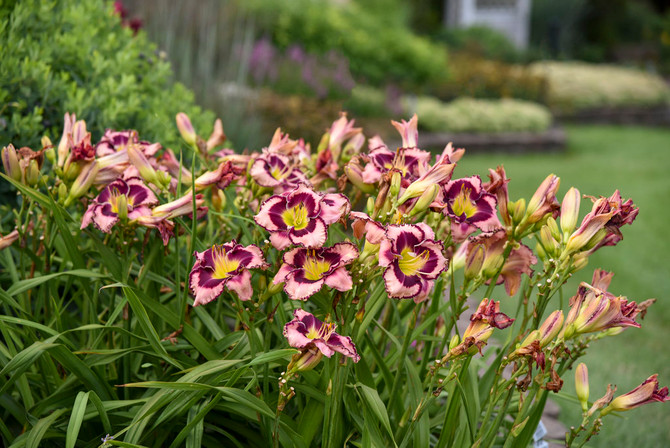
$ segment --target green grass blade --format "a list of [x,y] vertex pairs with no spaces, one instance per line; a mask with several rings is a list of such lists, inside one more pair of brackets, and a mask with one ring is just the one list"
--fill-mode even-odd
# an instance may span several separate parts
[[66,443],[65,448],[74,448],[76,443],[85,413],[90,392],[84,392],[82,391],[77,394],[66,432]]

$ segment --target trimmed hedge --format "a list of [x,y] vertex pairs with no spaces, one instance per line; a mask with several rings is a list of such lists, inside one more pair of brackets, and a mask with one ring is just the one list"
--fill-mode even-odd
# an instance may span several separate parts
[[496,100],[485,100],[466,98],[458,99],[449,103],[444,103],[432,97],[420,97],[416,102],[416,112],[420,118],[419,125],[427,130],[439,132],[470,133],[536,132],[544,132],[549,128],[552,122],[552,116],[547,108],[539,104],[525,101],[508,99]]
[[579,62],[542,62],[533,64],[531,68],[535,73],[545,76],[548,82],[547,101],[551,108],[561,112],[570,112],[580,110],[608,107],[653,106],[667,104],[670,97],[670,89],[660,76],[634,69],[609,65],[591,64]]

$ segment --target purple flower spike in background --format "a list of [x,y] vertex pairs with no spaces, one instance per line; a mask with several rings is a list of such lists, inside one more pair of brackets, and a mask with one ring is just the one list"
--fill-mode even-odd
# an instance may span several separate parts
[[211,248],[201,253],[195,252],[196,261],[189,276],[189,282],[191,290],[195,296],[194,306],[205,304],[214,300],[227,288],[235,292],[243,302],[252,298],[251,274],[248,269],[255,268],[264,269],[268,266],[264,259],[262,251],[256,246],[252,245],[245,247],[233,241],[220,245],[215,245]]

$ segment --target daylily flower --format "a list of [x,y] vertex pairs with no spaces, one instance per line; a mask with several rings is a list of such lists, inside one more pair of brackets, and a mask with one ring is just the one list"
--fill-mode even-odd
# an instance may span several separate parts
[[431,153],[415,148],[399,148],[397,152],[391,151],[378,137],[374,137],[369,140],[369,145],[370,151],[368,155],[369,162],[364,168],[362,174],[363,181],[368,184],[376,184],[381,179],[382,175],[392,170],[400,173],[403,179],[407,180],[407,184],[414,180],[418,179],[426,170],[429,165],[431,157]]
[[120,219],[132,221],[136,220],[141,216],[151,215],[151,207],[159,202],[153,192],[145,186],[139,178],[132,178],[127,180],[118,179],[105,187],[88,208],[83,217],[81,228],[87,227],[91,222],[104,233],[109,233],[111,229]]
[[580,334],[602,331],[611,328],[641,327],[634,319],[639,312],[635,301],[630,302],[624,297],[617,297],[606,291],[611,275],[606,275],[600,270],[595,270],[592,282],[603,288],[598,288],[584,282],[580,284],[577,295],[571,298],[570,303],[571,308],[566,320],[563,336],[566,340]]
[[249,269],[256,268],[265,269],[269,266],[265,261],[261,250],[256,245],[243,246],[234,241],[220,245],[215,245],[211,248],[201,253],[195,252],[196,261],[189,276],[189,282],[191,290],[195,297],[194,307],[208,303],[219,297],[225,288],[234,291],[244,302],[252,297],[251,275]]
[[288,189],[294,188],[302,183],[308,183],[308,180],[295,163],[293,163],[289,157],[281,154],[265,153],[256,158],[249,171],[250,176],[261,186],[265,187],[274,188],[276,192],[281,192]]
[[417,128],[418,124],[418,118],[415,113],[410,120],[406,122],[403,118],[400,122],[391,121],[392,124],[400,134],[402,138],[402,148],[414,148],[418,147],[418,132]]
[[480,176],[474,176],[467,178],[459,179],[450,181],[445,187],[444,201],[445,205],[444,213],[452,219],[452,231],[456,240],[462,240],[477,229],[487,232],[502,228],[497,216],[495,195],[483,191]]
[[224,189],[232,183],[232,181],[239,177],[244,171],[244,169],[236,167],[232,162],[228,161],[219,164],[218,168],[213,171],[208,171],[195,179],[195,188],[197,192],[211,185],[216,185],[217,188]]
[[379,259],[379,265],[386,268],[383,275],[387,292],[390,297],[399,298],[413,298],[417,303],[425,299],[433,285],[434,281],[447,266],[447,259],[442,255],[443,247],[441,242],[435,240],[434,231],[424,223],[413,225],[388,225],[386,232],[386,237],[380,242]]
[[213,130],[211,134],[206,143],[206,147],[208,152],[225,142],[227,138],[224,132],[222,122],[220,119],[216,119],[214,125]]
[[279,195],[272,196],[261,205],[259,212],[254,218],[257,223],[271,233],[270,240],[277,249],[281,250],[293,244],[311,248],[321,247],[327,239],[327,227],[337,221],[349,211],[350,205],[348,199],[342,194],[322,194],[315,192],[312,188],[305,185],[302,185],[292,191]]
[[619,228],[626,224],[632,224],[639,211],[630,198],[624,202],[618,190],[617,190],[608,198],[601,197],[597,199],[591,198],[594,203],[591,212],[585,216],[580,226],[569,238],[565,249],[569,253],[577,252],[588,246],[590,241],[601,229],[605,229],[605,233],[601,239],[597,241],[594,247],[589,248],[589,254],[603,246],[611,246],[616,245],[623,237]]
[[488,339],[492,334],[495,328],[502,329],[509,327],[515,321],[500,311],[499,302],[484,297],[475,313],[471,316],[469,325],[463,334],[461,343],[451,349],[445,358],[458,356],[465,353],[469,353],[472,347],[476,347],[480,353],[483,346],[485,346]]
[[[428,189],[436,186],[439,187],[448,182],[456,165],[452,163],[447,155],[443,155],[433,166],[428,169],[417,179],[408,186],[398,200],[398,204],[402,204],[409,199],[421,196]],[[433,194],[430,203],[435,198],[436,194]]]
[[273,280],[275,285],[285,282],[284,289],[291,300],[304,300],[319,291],[324,284],[340,291],[347,291],[352,288],[353,282],[345,266],[351,263],[358,257],[359,253],[355,245],[347,242],[340,242],[331,247],[315,249],[297,248],[291,249],[283,255],[283,263]]
[[354,235],[358,240],[365,236],[367,242],[377,245],[384,239],[386,230],[384,226],[367,215],[367,214],[360,212],[353,211],[349,213],[349,217],[353,220],[352,228]]
[[513,296],[520,286],[522,273],[532,277],[533,271],[531,266],[538,262],[530,248],[523,244],[517,243],[510,253],[506,261],[502,264],[505,247],[508,242],[506,232],[501,229],[493,233],[478,235],[462,243],[453,258],[462,264],[479,245],[483,246],[485,255],[481,274],[490,279],[500,269],[500,274],[497,280],[497,284],[504,283],[506,292],[509,296]]
[[657,402],[665,402],[670,400],[668,387],[659,388],[659,383],[657,379],[658,374],[654,374],[633,390],[612,400],[608,406],[602,411],[601,415],[605,415],[612,411],[625,411],[630,410],[648,403]]
[[336,352],[353,359],[355,363],[361,359],[351,338],[342,336],[335,332],[336,324],[332,323],[325,323],[315,318],[312,314],[298,308],[294,313],[294,318],[284,326],[283,334],[287,339],[290,346],[301,350],[301,353],[295,355],[288,368],[289,371],[302,371],[309,370],[316,366],[324,355],[329,358]]

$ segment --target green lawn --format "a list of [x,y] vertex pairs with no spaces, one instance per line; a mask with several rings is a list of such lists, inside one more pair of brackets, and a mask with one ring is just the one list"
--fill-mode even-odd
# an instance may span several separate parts
[[[670,249],[670,188],[670,130],[653,128],[602,126],[570,126],[568,130],[568,147],[564,153],[522,155],[500,154],[467,154],[458,165],[455,175],[466,176],[475,173],[485,177],[488,167],[503,164],[510,179],[510,199],[530,197],[539,183],[551,172],[561,177],[559,201],[570,186],[576,186],[583,194],[609,196],[617,187],[625,198],[631,197],[641,210],[634,224],[623,228],[624,240],[617,246],[603,248],[592,257],[589,264],[565,290],[566,297],[573,295],[578,281],[590,280],[593,270],[599,267],[616,273],[609,291],[639,301],[654,297],[659,301],[650,310],[640,329],[629,329],[619,336],[599,341],[591,345],[591,352],[584,360],[589,368],[591,400],[603,396],[607,383],[617,384],[620,394],[629,391],[653,373],[658,373],[661,386],[670,385],[670,365],[667,346],[670,336],[670,265],[668,258]],[[619,418],[611,416],[605,419],[602,433],[588,446],[609,447],[670,447],[670,405],[654,403],[625,413]],[[562,408],[561,418],[567,426],[580,424],[581,418],[579,405],[556,399]],[[569,374],[563,392],[574,394],[573,378]],[[582,202],[582,217],[590,208],[590,200]]]

